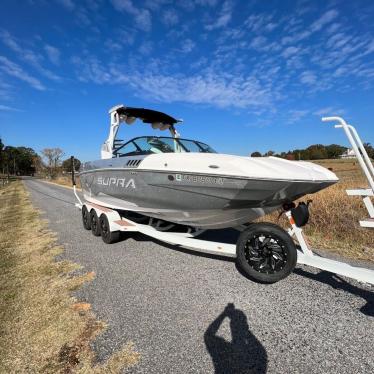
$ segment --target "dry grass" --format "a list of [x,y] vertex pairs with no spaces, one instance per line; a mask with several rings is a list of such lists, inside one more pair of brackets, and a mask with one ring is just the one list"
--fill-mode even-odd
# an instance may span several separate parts
[[131,344],[127,345],[102,365],[95,365],[95,355],[90,346],[90,342],[104,329],[104,324],[96,320],[90,309],[89,304],[79,302],[71,296],[71,292],[93,278],[94,274],[90,273],[80,276],[74,276],[70,273],[80,266],[66,261],[55,261],[55,256],[62,252],[62,248],[56,245],[54,236],[46,228],[46,223],[40,220],[39,214],[32,206],[21,181],[16,181],[0,190],[0,368],[0,373],[119,373],[122,368],[135,364],[139,356],[133,349]]
[[[340,179],[339,183],[316,194],[304,197],[302,200],[312,199],[311,212],[311,217],[309,223],[305,228],[305,233],[312,246],[316,248],[322,248],[348,257],[374,261],[374,233],[372,229],[361,228],[358,221],[368,217],[368,213],[360,197],[353,197],[346,194],[345,190],[367,186],[367,182],[356,160],[322,160],[317,163],[327,168],[331,168],[337,174]],[[283,216],[278,222],[278,214],[274,213],[263,218],[263,220],[278,223],[287,228],[287,221]]]
[[[59,176],[51,180],[49,181],[60,185],[72,187],[72,185],[71,176]],[[77,176],[76,179],[76,187],[80,189],[81,188],[79,176]]]

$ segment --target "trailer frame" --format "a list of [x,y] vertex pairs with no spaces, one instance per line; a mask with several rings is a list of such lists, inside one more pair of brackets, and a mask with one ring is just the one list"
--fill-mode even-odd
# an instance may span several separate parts
[[[208,240],[204,240],[196,238],[206,230],[189,228],[186,232],[178,232],[162,231],[159,221],[154,219],[150,218],[148,224],[138,223],[122,216],[118,211],[85,201],[83,203],[77,194],[75,186],[73,186],[75,195],[78,201],[75,205],[81,210],[85,206],[90,213],[93,209],[99,218],[104,214],[108,220],[111,232],[139,232],[154,239],[173,245],[192,250],[197,252],[233,258],[237,258],[237,244],[226,243]],[[374,285],[374,270],[353,266],[346,263],[334,260],[317,255],[311,250],[305,237],[304,237],[302,228],[297,226],[293,218],[290,210],[285,212],[291,226],[288,233],[294,240],[298,244],[297,249],[297,264],[309,266],[353,279],[363,283]],[[241,226],[234,228],[240,232],[245,230],[248,226]]]

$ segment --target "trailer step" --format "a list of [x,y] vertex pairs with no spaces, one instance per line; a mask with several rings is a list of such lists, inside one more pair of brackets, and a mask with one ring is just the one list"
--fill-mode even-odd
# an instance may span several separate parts
[[374,228],[374,218],[368,218],[368,219],[360,221],[360,225],[361,227],[370,228]]
[[347,194],[347,195],[352,196],[374,196],[374,194],[373,190],[369,188],[370,189],[352,189],[346,190]]

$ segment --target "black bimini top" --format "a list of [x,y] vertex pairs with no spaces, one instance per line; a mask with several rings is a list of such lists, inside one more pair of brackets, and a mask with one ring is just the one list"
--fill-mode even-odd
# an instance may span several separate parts
[[119,115],[125,115],[129,117],[133,117],[137,118],[141,120],[145,123],[155,123],[159,122],[160,123],[173,125],[181,121],[174,118],[164,113],[157,111],[148,109],[140,108],[125,107],[121,107],[116,110]]

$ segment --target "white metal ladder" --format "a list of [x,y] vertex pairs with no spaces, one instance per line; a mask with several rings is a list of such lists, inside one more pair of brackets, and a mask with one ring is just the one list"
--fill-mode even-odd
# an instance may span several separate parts
[[374,168],[372,163],[355,128],[351,125],[347,124],[343,118],[339,117],[322,117],[323,122],[332,121],[340,123],[334,127],[337,128],[343,128],[359,163],[369,183],[369,188],[348,190],[345,190],[349,196],[361,196],[369,214],[369,218],[360,222],[361,227],[374,228],[374,207],[371,199],[374,195]]

